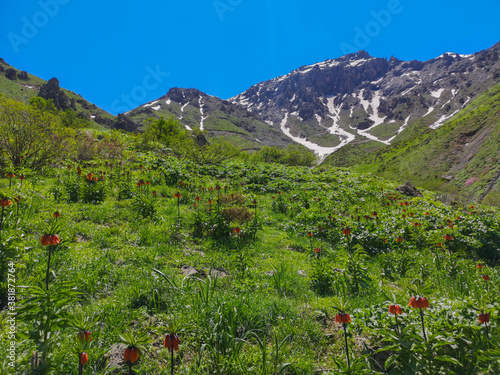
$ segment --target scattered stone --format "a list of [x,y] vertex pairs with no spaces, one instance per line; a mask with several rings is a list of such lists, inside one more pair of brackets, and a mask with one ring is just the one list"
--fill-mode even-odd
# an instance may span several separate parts
[[220,278],[223,277],[227,277],[227,273],[224,269],[220,268],[212,268],[210,272],[211,276],[214,277],[216,276]]
[[405,184],[396,188],[396,190],[402,194],[403,195],[410,197],[423,197],[422,193],[412,185],[410,183],[406,182],[405,183]]
[[114,371],[111,373],[119,373],[118,369],[123,365],[123,354],[126,348],[125,344],[120,343],[112,346],[110,351],[105,355],[103,357],[101,366],[98,367],[105,368]]
[[449,181],[453,180],[453,176],[449,175],[444,175],[440,177],[443,179]]
[[194,267],[186,265],[184,265],[181,267],[181,271],[184,276],[191,276],[195,275],[199,273]]

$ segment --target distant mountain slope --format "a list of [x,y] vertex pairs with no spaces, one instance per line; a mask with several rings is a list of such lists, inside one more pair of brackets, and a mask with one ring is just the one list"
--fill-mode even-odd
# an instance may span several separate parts
[[172,88],[165,96],[124,114],[140,127],[144,125],[144,120],[152,117],[157,118],[161,116],[168,117],[173,116],[179,119],[188,130],[197,128],[207,131],[211,137],[222,137],[227,140],[245,150],[258,150],[264,145],[282,146],[292,142],[277,129],[262,121],[257,117],[242,107],[209,95],[195,89]]
[[8,64],[2,59],[0,59],[0,92],[15,100],[22,101],[27,103],[33,96],[41,96],[46,98],[60,99],[60,103],[56,103],[59,109],[63,109],[70,108],[81,116],[97,126],[102,126],[111,127],[115,120],[115,116],[110,114],[84,99],[80,95],[65,89],[59,88],[59,82],[54,78],[49,81],[47,81],[23,71],[16,69]]
[[361,172],[373,172],[384,177],[402,179],[431,188],[450,186],[480,200],[491,194],[500,196],[500,84],[474,101],[458,113],[444,125],[435,130],[418,123],[408,129],[408,135],[405,139],[390,146],[367,155],[355,161],[354,169]]
[[487,50],[471,55],[448,53],[426,62],[414,61],[404,62],[393,57],[389,60],[382,58],[375,58],[363,51],[312,65],[299,68],[284,76],[255,85],[243,93],[229,100],[243,107],[281,131],[293,140],[315,150],[320,156],[326,156],[352,143],[369,151],[386,146],[406,137],[405,129],[416,120],[432,129],[437,129],[456,114],[479,95],[490,89],[500,82],[500,43]]

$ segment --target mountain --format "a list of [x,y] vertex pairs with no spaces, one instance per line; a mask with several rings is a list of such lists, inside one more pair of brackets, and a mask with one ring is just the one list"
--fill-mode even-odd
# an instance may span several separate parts
[[228,100],[234,104],[238,104],[285,134],[291,139],[316,151],[322,158],[352,143],[363,152],[371,152],[407,137],[406,129],[416,122],[435,130],[452,118],[476,98],[500,82],[500,42],[491,48],[471,55],[461,55],[454,53],[447,53],[426,62],[414,61],[402,61],[393,57],[389,59],[372,57],[364,51],[300,68],[284,76],[257,84],[240,94]]
[[27,103],[32,97],[39,96],[48,99],[52,99],[56,107],[61,110],[72,109],[80,117],[87,120],[96,127],[109,127],[113,125],[115,121],[115,117],[86,100],[80,95],[68,90],[60,88],[59,82],[56,78],[46,81],[25,71],[21,71],[7,64],[4,60],[0,58],[0,93],[1,93],[15,100],[22,101]]
[[143,126],[145,120],[152,117],[157,118],[161,116],[168,117],[174,116],[180,120],[187,129],[191,130],[197,128],[207,131],[210,137],[221,137],[245,150],[257,150],[264,146],[282,146],[293,142],[278,129],[264,122],[241,106],[232,103],[206,94],[196,89],[171,88],[166,95],[131,111],[125,113],[126,119],[136,124],[139,129]]
[[409,135],[406,139],[367,155],[354,163],[353,168],[360,172],[372,172],[387,178],[404,180],[427,187],[432,190],[438,189],[447,192],[460,192],[468,200],[476,200],[488,203],[500,204],[500,83],[456,114],[454,118],[438,129],[434,130],[425,126],[417,126],[408,129]]

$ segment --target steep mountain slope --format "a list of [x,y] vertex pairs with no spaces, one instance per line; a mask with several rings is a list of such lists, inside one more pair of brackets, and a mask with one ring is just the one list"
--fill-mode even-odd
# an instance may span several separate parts
[[242,107],[209,95],[195,89],[172,88],[165,96],[126,113],[127,117],[140,127],[144,125],[144,120],[153,117],[168,117],[173,116],[179,119],[188,130],[197,128],[207,131],[210,136],[222,137],[245,150],[258,150],[264,145],[282,146],[292,142],[277,129],[262,121]]
[[492,88],[500,79],[500,43],[487,50],[468,56],[448,53],[426,62],[413,61],[405,62],[392,57],[390,60],[372,57],[364,51],[309,66],[304,66],[284,76],[255,85],[229,101],[244,107],[294,140],[314,150],[323,157],[355,141],[356,148],[371,151],[405,138],[405,129],[416,121],[432,129],[439,128],[479,95]]
[[411,136],[391,146],[375,152],[358,161],[354,169],[364,172],[374,172],[384,177],[402,179],[431,188],[435,188],[448,186],[461,191],[470,197],[488,201],[500,200],[500,84],[474,101],[439,129],[434,130],[425,126],[414,125],[407,130]]
[[25,71],[21,71],[9,65],[2,59],[0,59],[0,92],[15,100],[27,102],[33,97],[40,96],[46,99],[53,99],[56,106],[62,110],[71,109],[78,113],[80,117],[88,120],[98,127],[103,126],[108,127],[114,125],[115,117],[84,99],[80,95],[65,89],[60,88],[58,80],[56,78],[46,81],[30,74]]

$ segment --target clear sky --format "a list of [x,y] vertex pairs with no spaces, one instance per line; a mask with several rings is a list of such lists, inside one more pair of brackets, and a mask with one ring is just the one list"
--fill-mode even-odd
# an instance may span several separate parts
[[[500,41],[500,0],[455,1],[421,0],[236,0],[142,0],[31,0],[13,1],[1,0],[0,5],[0,55],[7,63],[45,79],[57,77],[63,87],[79,93],[86,99],[115,114],[155,99],[167,93],[171,87],[195,87],[208,94],[226,99],[242,92],[254,84],[285,74],[298,67],[341,56],[348,52],[362,49],[377,57],[396,57],[403,60],[427,60],[448,52],[467,54],[485,49]],[[123,99],[124,95],[130,98],[127,104]]]

